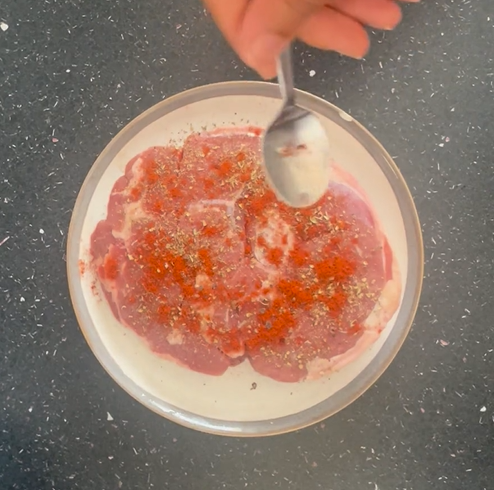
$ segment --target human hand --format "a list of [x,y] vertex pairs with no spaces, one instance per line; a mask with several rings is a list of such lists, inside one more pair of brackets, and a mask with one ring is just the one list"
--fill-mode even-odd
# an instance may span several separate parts
[[[354,58],[362,58],[368,50],[369,40],[364,26],[387,30],[393,29],[401,20],[401,9],[394,0],[203,0],[227,40],[245,63],[266,79],[274,77],[276,72],[276,58],[280,53],[293,39],[297,38],[315,47],[326,50],[332,50]],[[414,3],[420,0],[400,0]]]

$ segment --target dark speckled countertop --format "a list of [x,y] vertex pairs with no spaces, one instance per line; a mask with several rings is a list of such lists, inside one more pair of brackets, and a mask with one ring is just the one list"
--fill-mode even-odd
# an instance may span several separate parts
[[494,474],[494,300],[494,161],[494,11],[491,0],[424,0],[422,5],[406,7],[403,25],[396,32],[373,34],[373,50],[361,63],[299,47],[296,72],[298,86],[339,105],[368,127],[394,156],[413,193],[422,220],[427,261],[422,300],[412,332],[396,360],[378,383],[354,404],[323,424],[295,433],[274,438],[246,440],[218,438],[186,430],[151,413],[124,393],[101,368],[80,334],[69,299],[65,271],[65,248],[68,225],[78,189],[96,156],[125,123],[160,100],[188,88],[212,82],[256,77],[238,62],[196,0],[97,0],[3,0],[0,4],[0,370],[0,489],[55,490],[170,489],[176,490],[235,489],[358,490],[493,489]]

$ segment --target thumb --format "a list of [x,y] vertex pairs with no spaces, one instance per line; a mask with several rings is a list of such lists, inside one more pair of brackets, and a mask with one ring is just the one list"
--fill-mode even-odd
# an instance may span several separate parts
[[239,35],[237,49],[244,62],[265,78],[273,78],[276,73],[276,59],[285,47],[294,39],[299,28],[310,16],[324,6],[325,0],[250,0],[246,9]]

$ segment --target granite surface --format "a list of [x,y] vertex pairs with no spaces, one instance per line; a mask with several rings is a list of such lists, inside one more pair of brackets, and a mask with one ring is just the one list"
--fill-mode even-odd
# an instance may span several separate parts
[[0,489],[172,489],[176,490],[235,489],[359,490],[492,489],[494,478],[494,343],[492,323],[494,316],[494,179],[492,154],[494,137],[494,13],[491,0],[429,0],[406,8],[402,26],[395,33],[374,33],[372,52],[361,63],[298,46],[296,76],[299,86],[341,106],[374,132],[392,154],[411,188],[422,221],[427,262],[422,300],[412,332],[394,363],[373,388],[347,409],[322,424],[289,435],[264,439],[225,439],[188,431],[151,413],[124,393],[101,368],[80,334],[69,299],[65,271],[65,249],[68,224],[79,187],[96,156],[110,140],[131,119],[160,100],[188,88],[216,81],[257,78],[236,59],[196,0],[97,0],[3,0],[0,4],[0,374]]

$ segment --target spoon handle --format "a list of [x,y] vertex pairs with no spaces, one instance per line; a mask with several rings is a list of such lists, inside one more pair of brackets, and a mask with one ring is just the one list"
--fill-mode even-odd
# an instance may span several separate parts
[[292,53],[291,44],[279,55],[277,66],[277,73],[280,90],[285,105],[294,105],[295,101],[295,95],[293,75]]

